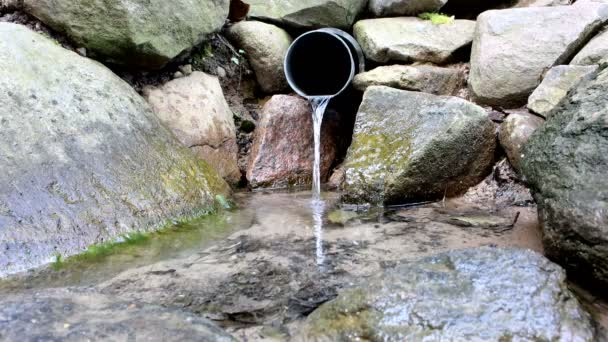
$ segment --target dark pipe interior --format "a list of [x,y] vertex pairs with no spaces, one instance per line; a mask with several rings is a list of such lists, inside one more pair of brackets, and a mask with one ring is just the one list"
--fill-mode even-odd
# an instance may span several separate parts
[[314,32],[303,36],[293,45],[287,58],[287,72],[290,76],[294,85],[298,87],[300,91],[310,96],[327,95],[333,95],[339,93],[350,80],[351,69],[353,61],[347,46],[343,43],[341,39],[333,35],[322,32]]

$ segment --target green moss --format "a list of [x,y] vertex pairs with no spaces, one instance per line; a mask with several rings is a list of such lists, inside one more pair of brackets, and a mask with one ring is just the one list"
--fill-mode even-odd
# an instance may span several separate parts
[[345,337],[347,336],[351,338],[355,336],[364,340],[373,340],[368,338],[373,335],[371,329],[379,320],[378,313],[367,304],[367,297],[364,290],[360,289],[353,289],[345,292],[332,302],[325,304],[310,316],[311,322],[311,327],[310,332],[312,336],[331,336],[335,338],[340,336]]
[[54,262],[51,263],[51,268],[56,271],[58,271],[62,269],[64,265],[63,259],[61,254],[57,253],[55,256],[55,258]]
[[329,213],[327,217],[328,221],[331,223],[339,225],[344,225],[349,221],[354,219],[358,217],[360,215],[356,212],[352,211],[347,211],[339,209],[338,209]]
[[147,243],[153,233],[135,232],[121,235],[117,240],[110,242],[103,243],[90,246],[83,253],[72,256],[67,259],[66,262],[83,261],[95,261],[106,257],[114,253],[119,249],[123,247],[141,245]]
[[426,12],[419,14],[418,17],[424,20],[429,20],[434,24],[438,25],[443,24],[448,24],[452,22],[453,22],[454,18],[441,13],[437,13]]
[[354,138],[350,150],[354,152],[349,157],[347,167],[352,168],[366,168],[376,163],[381,163],[390,167],[402,169],[409,160],[410,155],[412,151],[410,138],[408,133],[396,138],[380,132],[371,132],[369,133],[357,133]]

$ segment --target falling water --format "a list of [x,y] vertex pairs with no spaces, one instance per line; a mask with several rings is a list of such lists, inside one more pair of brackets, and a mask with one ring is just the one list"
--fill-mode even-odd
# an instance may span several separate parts
[[316,261],[318,265],[323,265],[325,258],[323,248],[323,218],[325,211],[325,203],[321,198],[321,147],[321,129],[323,117],[329,102],[332,96],[319,96],[309,98],[313,111],[313,124],[314,146],[313,186],[312,190],[313,196],[311,206],[313,217],[315,239],[316,241]]
[[320,149],[321,141],[321,129],[323,117],[330,99],[331,101],[331,96],[319,96],[309,98],[313,111],[313,124],[314,146],[314,155],[313,178],[313,199],[318,200],[320,199],[321,187],[320,165],[321,161]]

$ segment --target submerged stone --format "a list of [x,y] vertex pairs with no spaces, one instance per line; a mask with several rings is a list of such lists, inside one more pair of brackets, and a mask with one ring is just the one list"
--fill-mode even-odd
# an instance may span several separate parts
[[461,98],[406,91],[380,86],[372,86],[367,89],[357,115],[352,144],[349,148],[345,163],[344,201],[351,203],[393,204],[439,198],[460,194],[479,182],[489,173],[493,162],[496,143],[494,126],[483,109]]
[[99,340],[122,341],[132,340],[139,341],[184,341],[231,342],[235,339],[208,320],[193,314],[152,305],[136,303],[131,301],[120,301],[98,293],[80,292],[64,290],[46,290],[41,292],[1,296],[0,305],[0,339],[12,341],[18,340],[35,341],[68,341]]
[[143,98],[125,82],[102,65],[64,49],[50,40],[20,25],[0,23],[0,152],[0,276],[38,266],[56,259],[56,255],[69,256],[83,251],[90,245],[113,240],[122,234],[159,228],[168,221],[206,213],[213,207],[216,194],[227,195],[230,191],[227,185],[208,164],[195,158],[159,121]]
[[354,340],[377,341],[504,341],[511,340],[534,341],[538,340],[557,341],[594,341],[594,332],[590,318],[567,287],[564,270],[540,255],[528,250],[482,247],[473,249],[449,252],[403,264],[355,288],[344,291],[334,300],[325,304],[311,314],[296,341],[347,341]]

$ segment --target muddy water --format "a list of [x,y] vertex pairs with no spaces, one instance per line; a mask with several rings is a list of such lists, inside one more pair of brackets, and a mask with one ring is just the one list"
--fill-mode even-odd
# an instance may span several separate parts
[[[393,208],[364,211],[340,210],[337,193],[324,193],[317,205],[311,205],[311,192],[285,193],[262,193],[236,195],[240,210],[201,220],[169,233],[156,235],[143,244],[115,250],[112,254],[88,263],[69,264],[57,271],[50,269],[33,272],[9,283],[13,290],[36,287],[86,286],[90,291],[104,293],[121,299],[157,304],[189,311],[210,318],[242,340],[251,341],[285,340],[296,331],[304,318],[321,304],[334,298],[338,292],[401,262],[449,250],[486,245],[521,247],[543,252],[535,207],[510,207],[492,210],[482,210],[460,200],[454,200],[406,208]],[[600,322],[606,318],[605,308],[596,297],[582,297]]]

